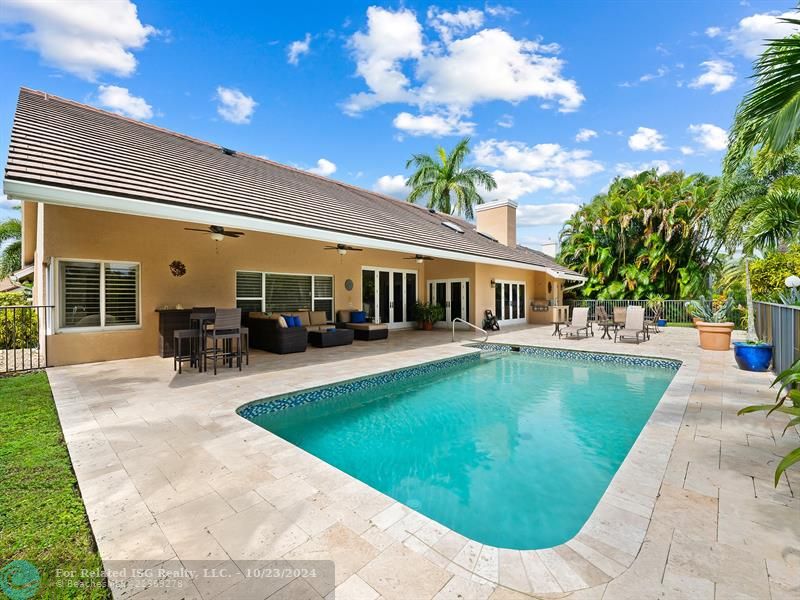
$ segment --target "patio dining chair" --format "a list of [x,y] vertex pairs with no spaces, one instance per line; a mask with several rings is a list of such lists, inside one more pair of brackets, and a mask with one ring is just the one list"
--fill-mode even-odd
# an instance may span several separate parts
[[[206,362],[210,355],[214,367],[214,374],[217,375],[217,363],[221,358],[231,368],[235,357],[238,369],[242,371],[242,343],[241,308],[216,309],[213,328],[206,332],[206,340],[211,343],[211,347],[204,347],[202,351],[203,355],[203,369],[207,370]],[[236,344],[234,349],[234,340]]]
[[644,324],[648,339],[649,339],[650,329],[659,334],[658,321],[661,317],[661,307],[657,306],[654,310],[652,315],[650,318],[646,318]]
[[589,307],[574,307],[572,314],[572,319],[568,325],[559,329],[559,340],[563,337],[572,337],[581,338],[581,332],[584,332],[584,336],[588,338],[590,334],[594,335],[588,320]]
[[640,306],[628,306],[625,322],[625,326],[621,329],[615,332],[614,341],[629,339],[634,339],[638,345],[641,337],[643,341],[647,339],[644,320],[644,308]]
[[624,306],[615,306],[613,309],[613,320],[615,324],[623,326],[626,324],[627,308]]

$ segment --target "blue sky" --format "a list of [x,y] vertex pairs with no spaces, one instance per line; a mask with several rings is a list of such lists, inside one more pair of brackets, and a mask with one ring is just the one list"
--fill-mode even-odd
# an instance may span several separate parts
[[[27,86],[129,115],[160,126],[401,197],[406,161],[413,153],[432,152],[439,143],[449,149],[463,134],[472,136],[472,162],[493,172],[500,186],[491,196],[519,201],[520,240],[531,245],[556,237],[564,219],[574,208],[605,188],[613,177],[649,166],[719,174],[726,132],[737,104],[748,88],[752,61],[765,37],[782,37],[789,32],[775,17],[792,9],[792,2],[518,2],[488,3],[232,2],[159,2],[148,0],[64,1],[4,0],[0,18],[0,145],[5,163],[18,86]],[[8,202],[0,201],[0,216],[11,214]]]

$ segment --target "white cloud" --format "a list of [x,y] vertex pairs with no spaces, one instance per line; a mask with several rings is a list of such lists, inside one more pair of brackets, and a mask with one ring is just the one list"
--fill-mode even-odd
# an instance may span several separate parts
[[501,170],[495,170],[491,172],[498,186],[493,190],[480,192],[484,200],[516,200],[521,197],[526,195],[535,193],[542,190],[552,190],[556,187],[556,182],[553,178],[535,175],[520,171],[509,172]]
[[693,135],[694,140],[701,145],[703,149],[713,151],[722,151],[727,148],[728,136],[726,130],[713,124],[704,123],[702,124],[691,124],[688,129]]
[[367,30],[355,33],[350,39],[349,45],[356,61],[356,72],[365,82],[368,90],[350,96],[343,106],[345,112],[352,115],[385,103],[404,103],[418,107],[424,112],[467,114],[474,104],[499,100],[515,103],[534,97],[557,104],[561,112],[575,111],[585,101],[575,81],[562,76],[564,61],[553,55],[559,51],[558,45],[515,38],[501,28],[483,29],[465,37],[459,37],[481,26],[483,18],[481,11],[470,10],[453,13],[432,9],[429,21],[439,33],[439,39],[425,45],[422,27],[414,13],[407,9],[393,11],[374,6],[367,9]]
[[695,152],[693,148],[688,146],[681,146],[680,148],[680,152],[684,155],[691,155]]
[[500,17],[507,18],[518,14],[518,11],[512,7],[498,4],[499,5],[489,5],[488,2],[485,6],[485,11],[489,16],[494,17]]
[[640,82],[645,82],[660,78],[664,76],[669,73],[668,67],[664,66],[660,66],[655,73],[649,73],[642,75],[639,79]]
[[462,35],[479,28],[483,25],[484,15],[481,11],[476,9],[460,10],[454,13],[442,10],[435,6],[431,6],[427,12],[427,16],[428,24],[438,32],[443,42],[449,43],[454,35]]
[[531,227],[536,226],[561,224],[580,208],[580,205],[575,203],[551,203],[549,204],[519,204],[517,211],[517,225],[523,227]]
[[480,164],[512,171],[523,171],[535,173],[539,175],[565,179],[586,177],[604,170],[602,164],[591,159],[591,152],[587,150],[566,150],[558,144],[540,144],[528,146],[521,142],[505,141],[490,139],[477,144],[473,150],[476,162]]
[[287,60],[289,64],[298,65],[300,57],[309,53],[310,49],[311,37],[310,33],[306,33],[304,39],[291,42],[287,48]]
[[308,172],[313,173],[318,175],[327,176],[331,175],[336,172],[337,166],[333,162],[329,160],[324,158],[320,158],[317,162],[317,166],[312,168],[308,169]]
[[122,115],[141,120],[145,120],[153,117],[153,111],[151,105],[146,102],[144,98],[131,95],[127,88],[111,85],[101,85],[98,89],[98,100],[100,105]]
[[344,105],[345,113],[354,114],[387,102],[409,102],[413,95],[408,89],[409,81],[401,69],[400,61],[420,57],[423,52],[422,28],[413,12],[407,9],[401,9],[395,12],[371,5],[367,11],[367,32],[355,32],[351,38],[349,44],[355,56],[357,65],[356,71],[364,80],[370,91],[352,95]]
[[402,132],[414,136],[429,135],[435,137],[451,135],[471,135],[474,131],[475,123],[462,120],[459,114],[440,114],[414,115],[407,112],[400,112],[393,121],[393,125]]
[[385,175],[378,178],[378,179],[373,186],[373,190],[383,194],[403,199],[408,196],[410,189],[405,185],[406,178],[402,175]]
[[137,61],[132,51],[141,49],[157,31],[154,27],[142,23],[139,19],[136,5],[128,0],[105,0],[101,2],[90,0],[72,0],[68,2],[20,0],[4,0],[0,16],[0,22],[27,25],[29,29],[13,36],[30,49],[37,52],[45,63],[64,70],[89,81],[95,81],[100,73],[109,73],[123,77],[130,76],[135,72]]
[[218,86],[216,98],[219,103],[217,110],[218,114],[225,120],[237,124],[248,124],[258,103],[251,97],[236,89]]
[[505,114],[500,117],[496,123],[499,126],[505,128],[511,128],[514,124],[514,120],[513,115]]
[[628,138],[628,146],[635,151],[661,151],[666,150],[663,135],[655,129],[644,127],[639,127],[635,133]]
[[706,28],[705,33],[708,37],[712,38],[716,38],[717,37],[722,33],[722,29],[721,28],[716,26],[714,26]]
[[689,83],[689,87],[694,88],[700,88],[707,86],[712,88],[712,95],[730,89],[736,80],[736,75],[733,63],[723,60],[708,60],[700,64],[706,71]]
[[759,13],[741,19],[736,27],[727,32],[726,38],[737,52],[750,59],[756,59],[764,49],[765,40],[783,38],[797,31],[797,26],[778,20],[782,18],[796,18],[796,12],[788,11],[781,14]]
[[594,130],[585,128],[581,128],[578,132],[575,137],[575,142],[585,142],[589,140],[598,136],[598,133]]
[[624,177],[630,177],[643,171],[655,169],[658,174],[664,174],[670,171],[672,168],[668,162],[663,160],[655,160],[635,165],[631,163],[619,163],[615,165],[615,171],[620,175]]

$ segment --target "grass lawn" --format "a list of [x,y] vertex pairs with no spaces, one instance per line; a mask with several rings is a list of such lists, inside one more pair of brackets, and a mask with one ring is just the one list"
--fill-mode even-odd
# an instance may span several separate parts
[[[110,598],[108,589],[68,589],[56,587],[55,568],[84,568],[100,571],[102,564],[96,549],[62,434],[46,374],[34,373],[19,376],[0,378],[0,570],[12,560],[27,560],[39,570],[42,580],[39,591],[33,598]],[[99,579],[84,579],[96,584]]]

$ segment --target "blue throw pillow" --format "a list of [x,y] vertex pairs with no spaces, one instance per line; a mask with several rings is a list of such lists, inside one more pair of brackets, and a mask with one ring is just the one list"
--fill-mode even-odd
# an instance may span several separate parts
[[363,311],[353,311],[351,314],[351,323],[358,324],[366,322],[366,313]]
[[293,326],[296,327],[302,327],[302,323],[300,317],[298,316],[293,316]]
[[295,327],[295,323],[294,319],[297,318],[292,316],[286,315],[281,315],[285,321],[288,328]]

